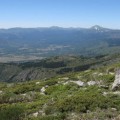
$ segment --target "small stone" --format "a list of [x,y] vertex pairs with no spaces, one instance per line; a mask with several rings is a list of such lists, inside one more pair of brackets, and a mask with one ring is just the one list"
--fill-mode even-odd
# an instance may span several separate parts
[[65,85],[69,83],[70,82],[67,82],[63,83],[63,85]]
[[40,110],[39,113],[39,115],[45,116],[45,114],[43,110]]
[[26,96],[26,93],[20,95],[25,96]]
[[40,82],[36,82],[36,85],[40,84]]
[[90,81],[86,83],[90,86],[93,85],[94,85],[97,83],[94,81]]
[[48,88],[50,86],[46,85],[45,88]]
[[111,108],[111,110],[116,111],[118,110],[115,108]]
[[113,92],[113,94],[118,95],[120,95],[120,91],[117,91]]
[[95,72],[94,71],[93,75],[97,75],[99,73]]
[[38,112],[32,114],[34,115],[32,116],[37,117],[38,116]]
[[114,73],[113,72],[109,72],[110,75],[114,75]]
[[69,78],[68,77],[64,77],[61,79],[65,80],[69,80]]
[[44,93],[46,89],[44,88],[46,87],[42,87],[41,90],[42,93]]
[[4,93],[2,92],[4,91],[0,91],[0,94]]
[[103,94],[105,97],[108,93],[107,92],[103,92]]
[[99,73],[98,76],[102,76],[103,74],[104,73]]

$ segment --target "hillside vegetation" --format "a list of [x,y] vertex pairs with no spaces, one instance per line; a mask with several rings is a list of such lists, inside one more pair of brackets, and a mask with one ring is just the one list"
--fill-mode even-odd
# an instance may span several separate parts
[[[115,91],[112,91],[112,85],[115,79],[115,70],[120,67],[120,55],[114,55],[110,56],[106,55],[107,56],[101,56],[93,57],[89,58],[81,56],[67,56],[55,57],[47,59],[40,61],[29,62],[23,63],[10,63],[2,64],[0,69],[2,77],[0,79],[1,80],[0,87],[0,120],[81,120],[114,120],[112,119],[119,120],[120,118],[120,94],[119,90]],[[31,69],[31,73],[27,74],[25,78],[18,79],[22,73],[26,73],[24,72]],[[40,76],[45,75],[42,77],[31,77],[35,71],[40,72]],[[9,80],[11,75],[13,79]],[[19,77],[16,75],[19,74]]]
[[115,63],[114,62],[119,63],[120,57],[119,53],[114,55],[104,55],[93,57],[74,56],[60,56],[48,58],[41,60],[32,61],[28,62],[6,63],[0,63],[0,81],[3,82],[18,82],[23,81],[36,80],[38,79],[43,80],[49,78],[54,77],[57,75],[61,75],[67,73],[83,71],[91,68],[95,68],[96,69],[97,67],[107,65]]

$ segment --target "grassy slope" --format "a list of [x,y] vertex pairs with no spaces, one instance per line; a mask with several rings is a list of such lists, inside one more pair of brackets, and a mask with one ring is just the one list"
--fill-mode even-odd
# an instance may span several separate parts
[[[95,119],[102,120],[110,120],[114,118],[119,120],[120,102],[119,90],[117,95],[115,92],[111,91],[111,86],[114,80],[115,67],[116,68],[120,66],[119,60],[119,56],[114,55],[114,56],[99,57],[95,58],[86,59],[86,63],[90,63],[90,61],[95,62],[97,62],[96,63],[85,70],[74,72],[74,71],[60,75],[44,80],[38,80],[30,81],[15,83],[0,83],[0,116],[1,120],[14,120],[18,119],[19,120],[23,119],[26,120],[30,119],[31,120],[63,120],[61,119],[69,120],[73,120],[71,119],[78,120],[80,119],[85,120],[91,120]],[[76,85],[75,81],[83,81],[85,86],[81,87],[77,84]],[[90,81],[95,81],[96,85],[88,85],[89,80]],[[73,66],[77,65],[77,62],[72,62],[74,63],[69,65],[70,67]],[[33,117],[36,115],[37,113],[37,117]],[[43,94],[41,90],[42,90],[44,91]],[[43,89],[45,88],[45,91]]]

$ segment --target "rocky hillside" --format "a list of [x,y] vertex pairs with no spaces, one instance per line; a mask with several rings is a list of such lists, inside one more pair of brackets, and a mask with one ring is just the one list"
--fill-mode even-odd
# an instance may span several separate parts
[[14,63],[1,63],[0,66],[0,81],[3,82],[18,82],[23,81],[36,80],[40,79],[43,80],[49,78],[54,77],[57,75],[59,75],[72,72],[77,72],[85,70],[92,68],[92,69],[97,67],[107,65],[115,63],[113,62],[118,62],[119,64],[120,56],[120,55],[116,54],[118,55],[109,55],[92,57],[74,56],[60,56],[48,58],[41,60],[34,61],[28,62],[18,63],[20,62]]
[[[90,64],[90,66],[83,69],[78,69],[78,71],[70,71],[63,74],[57,74],[53,77],[48,78],[21,82],[14,82],[8,83],[0,82],[0,119],[3,120],[41,120],[98,120],[120,120],[119,110],[120,112],[120,94],[119,87],[120,83],[119,72],[120,63],[119,56],[113,56],[101,56],[95,58],[85,59],[84,62],[85,65]],[[78,60],[75,64],[75,57],[72,56],[71,58],[74,62],[67,62],[66,67],[70,66],[75,69],[75,65],[80,64]],[[16,66],[21,66],[23,70],[27,70],[29,65],[30,69],[33,64],[28,64],[24,65],[24,63],[21,63]],[[55,69],[59,70],[64,68],[64,66],[59,69],[55,67]],[[63,60],[60,56],[58,60]],[[67,59],[64,58],[65,62]],[[98,61],[94,60],[97,59]]]

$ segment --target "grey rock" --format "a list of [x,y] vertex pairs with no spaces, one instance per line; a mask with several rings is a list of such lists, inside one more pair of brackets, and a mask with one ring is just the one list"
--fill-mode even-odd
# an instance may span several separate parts
[[80,86],[81,87],[85,86],[84,82],[83,82],[79,80],[77,81],[70,81]]
[[112,85],[112,90],[117,90],[120,86],[120,69],[117,69],[115,75],[115,80],[113,84]]
[[89,85],[89,86],[97,84],[97,82],[95,81],[90,81],[86,83]]

